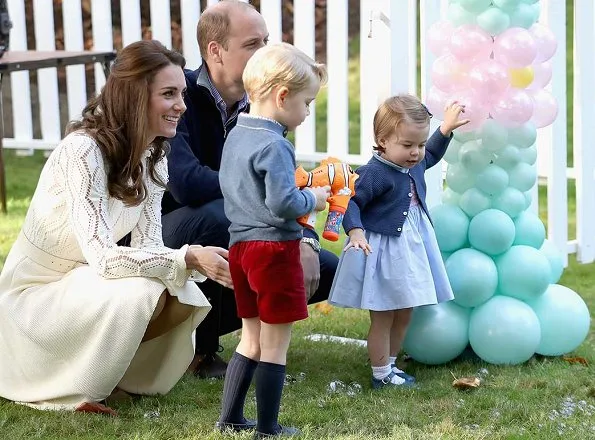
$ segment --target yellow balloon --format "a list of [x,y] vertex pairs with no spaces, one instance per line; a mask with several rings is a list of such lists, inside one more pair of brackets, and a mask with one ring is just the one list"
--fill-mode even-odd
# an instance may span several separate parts
[[532,66],[525,66],[527,67],[509,69],[509,74],[510,82],[513,87],[520,88],[525,88],[533,82],[534,78],[534,70]]

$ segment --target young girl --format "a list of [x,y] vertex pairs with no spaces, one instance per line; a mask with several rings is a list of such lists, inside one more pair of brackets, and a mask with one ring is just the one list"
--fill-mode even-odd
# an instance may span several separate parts
[[469,122],[459,118],[465,107],[455,102],[446,107],[444,122],[428,141],[430,114],[418,98],[408,95],[399,95],[388,99],[378,109],[374,118],[375,153],[368,163],[358,168],[355,195],[351,200],[343,221],[344,228],[349,237],[341,257],[329,298],[330,304],[369,310],[371,321],[367,343],[372,369],[372,387],[411,385],[415,379],[397,368],[395,362],[409,323],[413,307],[451,300],[453,296],[442,260],[425,201],[426,188],[424,171],[438,163],[446,151],[453,130]]
[[326,69],[289,44],[280,43],[259,49],[248,62],[243,73],[243,82],[251,103],[250,114],[241,114],[236,125],[227,138],[223,152],[219,177],[224,200],[225,213],[231,222],[230,235],[229,265],[235,292],[238,315],[242,320],[242,333],[240,342],[228,365],[223,392],[222,412],[217,425],[217,429],[238,431],[254,428],[255,423],[244,418],[243,409],[246,396],[254,374],[256,381],[256,398],[257,408],[256,439],[278,435],[295,435],[300,432],[296,428],[279,425],[277,421],[285,375],[286,355],[290,340],[292,323],[308,317],[306,296],[300,257],[300,241],[303,231],[296,219],[313,210],[324,210],[330,190],[329,186],[300,191],[295,186],[295,154],[293,145],[285,137],[287,132],[299,126],[309,114],[309,107],[326,79]]

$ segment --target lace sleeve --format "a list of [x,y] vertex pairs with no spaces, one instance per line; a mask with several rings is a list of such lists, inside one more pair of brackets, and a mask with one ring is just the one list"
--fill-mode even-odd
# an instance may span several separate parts
[[69,205],[70,219],[75,235],[86,261],[104,278],[120,278],[133,276],[157,278],[181,286],[188,280],[185,261],[186,246],[178,250],[173,250],[163,246],[161,236],[161,221],[153,211],[153,218],[146,217],[161,197],[160,193],[155,194],[153,185],[147,198],[152,202],[152,208],[143,209],[144,219],[134,228],[138,243],[143,243],[144,247],[118,247],[114,241],[111,221],[108,211],[108,202],[107,177],[101,152],[93,140],[85,136],[77,136],[74,145],[69,147],[64,172],[67,177],[67,198]]
[[[163,247],[161,213],[161,202],[164,191],[164,188],[158,185],[151,179],[147,176],[147,181],[148,195],[143,207],[139,221],[131,233],[131,247],[136,248],[150,248]],[[168,182],[167,159],[163,158],[156,166],[156,172],[163,182]],[[193,281],[203,282],[207,278],[202,274],[195,270],[187,272],[190,277]]]

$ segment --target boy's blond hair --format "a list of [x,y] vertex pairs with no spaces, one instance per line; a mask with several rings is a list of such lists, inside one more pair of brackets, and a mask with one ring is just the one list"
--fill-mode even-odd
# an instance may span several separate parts
[[311,81],[316,80],[323,86],[327,80],[327,71],[325,65],[316,62],[300,50],[292,45],[285,43],[276,43],[258,49],[249,60],[243,73],[243,81],[245,89],[251,102],[258,102],[267,97],[274,87],[283,86],[288,88],[290,93],[298,93],[307,88]]

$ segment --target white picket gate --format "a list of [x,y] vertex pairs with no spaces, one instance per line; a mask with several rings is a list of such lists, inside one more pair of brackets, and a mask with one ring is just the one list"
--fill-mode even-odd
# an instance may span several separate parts
[[[326,4],[328,87],[327,146],[316,145],[314,116],[310,117],[296,132],[296,147],[299,160],[316,161],[329,155],[337,156],[354,164],[366,163],[372,151],[372,118],[378,102],[393,93],[417,91],[418,12],[420,17],[421,83],[422,99],[427,92],[433,55],[426,49],[425,36],[430,25],[446,15],[447,0],[360,0],[360,149],[354,153],[349,152],[349,100],[357,98],[348,93],[348,0],[328,0]],[[574,0],[574,73],[573,138],[574,168],[567,168],[566,67],[566,9],[564,0],[541,0],[541,22],[549,26],[557,37],[558,49],[553,59],[553,78],[551,89],[559,104],[559,116],[552,126],[540,130],[538,140],[538,159],[539,175],[547,179],[548,236],[565,255],[576,253],[579,261],[586,263],[595,261],[595,193],[594,189],[595,150],[588,142],[588,123],[595,120],[595,89],[587,82],[595,77],[595,8],[593,0]],[[23,149],[52,149],[61,138],[60,105],[56,68],[38,70],[39,115],[32,115],[29,75],[25,72],[12,73],[11,77],[12,105],[5,110],[12,113],[13,138],[5,139],[5,147]],[[7,0],[13,25],[10,50],[27,50],[27,34],[34,32],[37,50],[55,50],[54,10],[52,0]],[[112,50],[114,46],[112,27],[112,4],[120,2],[123,45],[142,39],[140,0],[91,0],[93,50]],[[180,0],[182,48],[188,67],[197,68],[200,63],[195,31],[200,12],[200,0]],[[294,0],[294,45],[314,56],[315,35],[314,0]],[[80,50],[84,48],[81,0],[62,0],[65,50]],[[77,118],[87,99],[84,66],[69,66],[66,71],[68,118]],[[171,48],[172,36],[170,23],[171,9],[169,0],[150,0],[150,22],[153,37]],[[267,22],[271,41],[281,41],[282,0],[261,0],[260,10]],[[567,192],[568,178],[576,179],[576,240],[568,240],[568,207]],[[428,174],[429,205],[439,204],[442,180],[441,169],[436,169]],[[25,2],[34,8],[34,29],[26,29]],[[104,84],[104,74],[98,65],[94,76],[97,90]],[[41,138],[33,138],[33,117],[40,118]],[[537,209],[537,191],[535,187],[534,208]],[[218,0],[207,0],[208,5]]]

